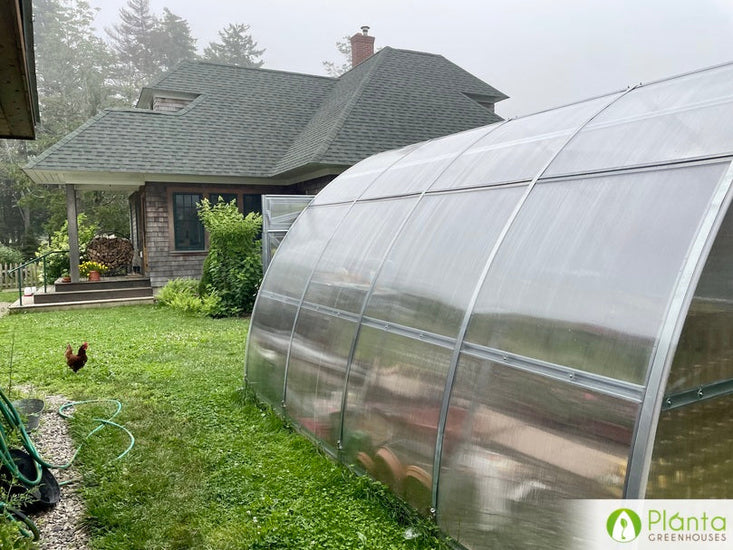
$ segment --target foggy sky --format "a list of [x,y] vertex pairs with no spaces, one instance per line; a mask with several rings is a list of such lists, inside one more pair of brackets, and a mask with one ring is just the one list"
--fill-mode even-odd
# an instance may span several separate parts
[[[229,23],[245,23],[264,54],[264,68],[324,75],[322,61],[344,62],[335,45],[337,40],[360,31],[361,25],[369,25],[377,47],[387,46],[440,54],[511,97],[497,105],[497,113],[506,118],[527,114],[635,85],[733,60],[733,0],[450,0],[362,0],[358,2],[327,0],[270,0],[250,3],[239,0],[151,0],[152,11],[161,15],[164,6],[189,21],[200,51],[217,37],[217,32]],[[100,32],[118,21],[118,9],[126,4],[126,0],[90,0],[91,6],[102,8],[95,24]]]

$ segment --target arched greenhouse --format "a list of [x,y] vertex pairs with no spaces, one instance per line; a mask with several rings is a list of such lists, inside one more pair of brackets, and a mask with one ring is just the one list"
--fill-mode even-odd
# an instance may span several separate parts
[[479,549],[501,542],[558,541],[551,511],[571,498],[733,498],[733,212],[729,211],[733,173],[733,65],[729,64],[379,154],[357,164],[328,185],[301,214],[274,257],[258,297],[248,341],[246,378],[259,397],[276,407],[335,456],[381,480],[418,509],[434,515],[442,529],[468,548]]

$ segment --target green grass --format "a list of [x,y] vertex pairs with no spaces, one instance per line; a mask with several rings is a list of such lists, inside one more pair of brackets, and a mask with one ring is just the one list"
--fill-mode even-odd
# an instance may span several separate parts
[[[70,399],[118,398],[125,406],[117,420],[130,429],[138,440],[133,450],[121,460],[108,462],[127,446],[125,436],[108,427],[84,447],[77,462],[84,481],[80,483],[87,508],[87,525],[92,535],[93,549],[274,549],[279,548],[404,549],[448,548],[431,524],[415,517],[380,485],[355,475],[322,455],[312,444],[286,427],[269,409],[259,406],[241,389],[247,320],[185,317],[169,309],[142,306],[12,315],[0,318],[0,347],[5,364],[0,364],[0,386],[7,388],[9,349],[14,339],[13,385],[32,385],[37,395],[61,394]],[[88,340],[90,361],[76,375],[67,368],[62,353],[68,341],[74,346]],[[103,416],[105,411],[79,410],[71,426],[77,442],[94,426],[90,416]],[[409,526],[420,536],[408,541],[403,534]]]
[[18,298],[18,290],[13,290],[9,291],[5,290],[0,292],[0,302],[15,302]]

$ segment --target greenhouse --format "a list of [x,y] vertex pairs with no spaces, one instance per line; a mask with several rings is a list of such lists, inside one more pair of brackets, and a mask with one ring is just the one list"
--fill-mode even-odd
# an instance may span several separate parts
[[534,545],[564,547],[554,514],[568,498],[733,498],[733,212],[729,211],[733,173],[733,64],[727,64],[372,156],[349,169],[318,194],[289,230],[266,273],[252,319],[246,359],[246,379],[256,393],[337,458],[385,483],[468,549]]

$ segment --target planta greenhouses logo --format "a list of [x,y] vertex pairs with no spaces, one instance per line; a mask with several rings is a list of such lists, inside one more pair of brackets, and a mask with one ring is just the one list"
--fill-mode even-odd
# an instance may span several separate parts
[[622,508],[616,510],[610,514],[607,520],[606,527],[609,536],[615,541],[624,543],[633,541],[639,536],[642,526],[641,520],[637,513],[632,510],[626,508]]

